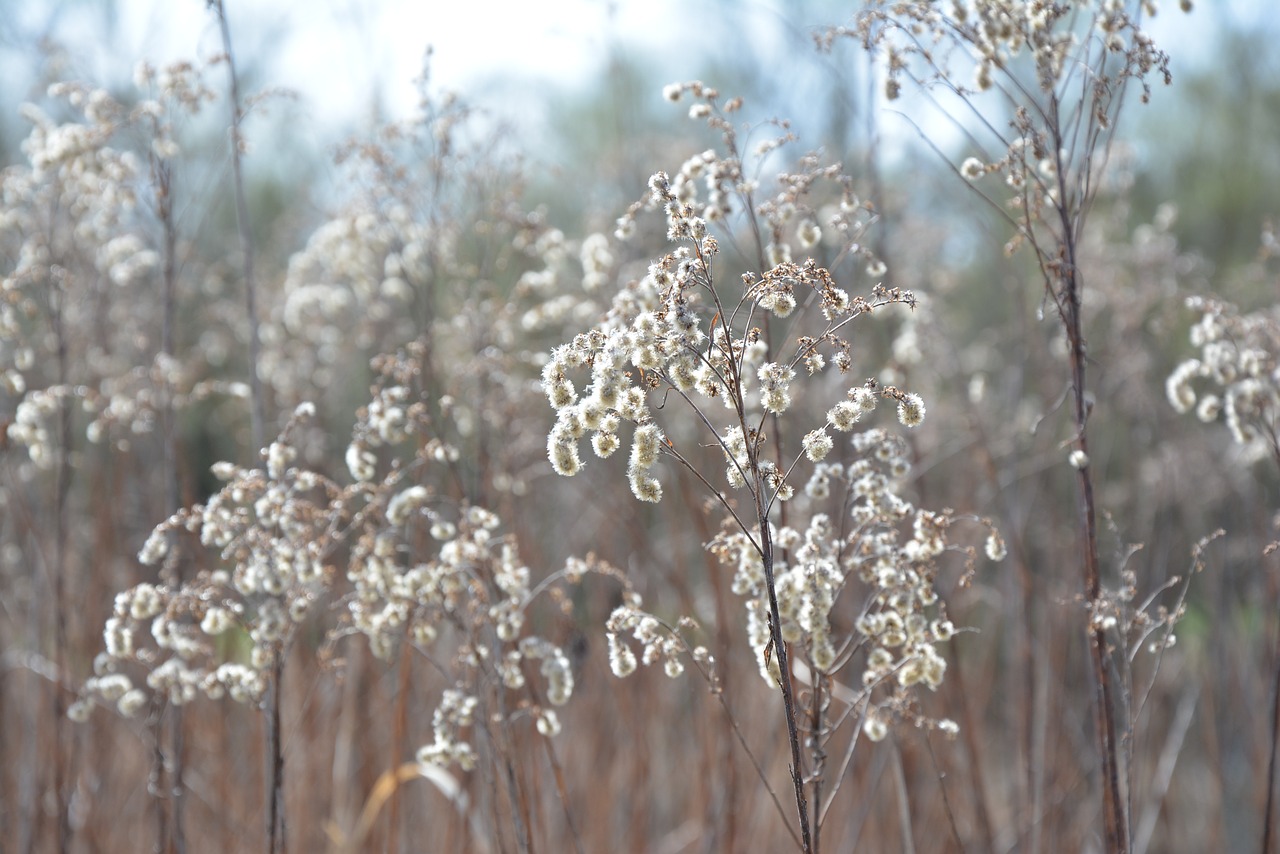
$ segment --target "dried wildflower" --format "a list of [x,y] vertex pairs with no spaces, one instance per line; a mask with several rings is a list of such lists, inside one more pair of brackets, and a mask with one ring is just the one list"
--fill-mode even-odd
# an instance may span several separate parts
[[1190,381],[1206,373],[1199,359],[1189,359],[1180,364],[1176,370],[1170,375],[1166,383],[1167,397],[1172,407],[1180,413],[1187,413],[1196,403],[1196,393]]
[[984,175],[986,171],[985,165],[978,158],[972,157],[968,157],[963,163],[960,168],[960,172],[963,177],[971,181],[976,180]]
[[[854,435],[851,443],[857,458],[851,464],[819,463],[804,492],[810,500],[807,526],[780,528],[774,543],[788,552],[787,561],[774,557],[782,637],[805,654],[814,668],[829,673],[843,664],[835,651],[848,643],[839,637],[831,618],[839,596],[865,584],[866,603],[854,628],[868,651],[860,678],[878,720],[888,726],[906,690],[937,690],[945,676],[946,664],[938,648],[955,636],[955,627],[945,616],[935,584],[937,563],[951,548],[948,534],[958,517],[916,509],[895,493],[893,484],[910,470],[905,441],[878,428]],[[762,676],[772,683],[776,676],[767,623],[760,616],[768,611],[766,579],[751,537],[740,533],[722,533],[708,546],[722,564],[734,569],[733,592],[746,597],[749,639],[756,653]],[[979,522],[989,528],[986,549],[990,558],[1003,557],[1003,541],[984,519]],[[819,507],[848,508],[854,527],[841,526]],[[832,483],[842,484],[841,492],[833,494]],[[909,539],[899,535],[909,529]]]
[[629,483],[633,494],[638,500],[650,503],[656,503],[660,501],[662,496],[662,485],[657,479],[646,474],[644,469],[631,469],[628,473]]
[[1222,402],[1220,398],[1215,395],[1209,394],[1202,396],[1196,408],[1196,416],[1201,422],[1209,423],[1218,419],[1222,409]]
[[779,413],[786,411],[791,402],[790,385],[795,376],[795,371],[787,366],[770,362],[761,366],[758,370],[758,377],[761,389],[761,399],[763,408],[768,412]]
[[846,400],[837,403],[827,414],[827,420],[837,431],[849,432],[861,417],[861,409],[855,402]]
[[917,426],[923,421],[925,410],[922,398],[917,394],[906,394],[899,402],[898,409],[898,419],[904,426],[911,427]]
[[634,435],[630,463],[631,467],[638,469],[649,469],[656,463],[663,438],[661,431],[656,424],[649,423],[639,426],[636,430]]
[[[815,671],[833,675],[852,660],[849,650],[879,650],[863,673],[863,691],[885,729],[909,694],[940,686],[947,667],[939,649],[953,634],[934,584],[955,515],[917,510],[893,490],[910,468],[905,442],[881,430],[852,437],[853,464],[828,463],[836,444],[828,428],[845,433],[875,410],[880,395],[896,399],[901,423],[919,425],[926,413],[922,397],[868,380],[837,401],[822,401],[826,422],[804,424],[806,395],[828,393],[821,380],[828,361],[844,374],[853,368],[850,323],[881,306],[916,303],[912,293],[877,284],[866,298],[852,295],[816,260],[793,261],[793,245],[807,250],[828,239],[865,265],[870,276],[886,275],[885,263],[856,243],[869,207],[858,206],[840,169],[807,156],[795,173],[781,175],[775,192],[748,178],[732,127],[723,121],[712,92],[694,83],[666,92],[686,94],[694,101],[691,113],[724,132],[724,150],[690,156],[674,177],[658,171],[626,218],[644,209],[665,220],[669,251],[649,261],[646,273],[618,289],[603,317],[546,354],[541,386],[556,415],[546,441],[552,465],[562,475],[577,471],[577,446],[589,435],[599,456],[611,455],[627,422],[634,424],[626,475],[633,495],[644,502],[661,499],[660,461],[690,468],[728,512],[730,522],[706,547],[733,573],[732,590],[745,599],[748,641],[764,679],[790,696],[789,656],[802,657]],[[619,678],[660,662],[669,677],[683,673],[689,650],[680,631],[640,608],[638,598],[614,610],[606,627],[610,667]],[[724,277],[716,239],[735,210],[757,218],[766,269]],[[836,612],[839,596],[860,586],[867,598],[864,636],[851,633]],[[701,470],[700,446],[719,448],[725,468],[723,482]],[[809,196],[825,181],[833,181],[842,204],[837,211],[813,204]],[[792,526],[771,536],[776,505],[789,500],[801,505],[787,514]],[[789,134],[759,148],[760,156],[770,155],[789,140]],[[741,495],[732,502],[713,483],[724,483]],[[813,466],[801,496],[798,480]],[[767,311],[771,329],[756,326]]]
[[549,737],[553,737],[557,735],[561,732],[562,728],[558,717],[554,710],[546,709],[539,709],[536,718],[536,727],[538,732],[544,736]]
[[634,672],[637,665],[637,661],[633,652],[626,644],[620,641],[616,633],[609,633],[607,637],[609,650],[609,659],[611,670],[617,678],[624,678]]
[[[681,656],[688,653],[704,666],[707,675],[712,661],[705,651],[692,650],[681,635],[680,631],[665,624],[656,617],[641,610],[639,597],[633,594],[628,604],[615,609],[606,624],[606,636],[608,640],[610,667],[616,677],[624,678],[634,672],[638,663],[634,652],[621,635],[628,632],[639,643],[642,653],[639,661],[648,667],[661,659],[666,676],[676,679],[685,671]],[[692,620],[685,618],[680,621],[680,630],[697,628]]]
[[[339,631],[361,633],[379,659],[415,643],[447,663],[451,657],[437,647],[452,643],[457,680],[435,709],[435,740],[418,751],[420,761],[471,769],[479,759],[468,738],[479,691],[519,691],[525,695],[510,706],[513,717],[531,702],[556,706],[569,702],[575,689],[572,665],[562,648],[530,632],[526,615],[541,591],[554,589],[554,576],[535,589],[511,537],[501,535],[501,519],[486,508],[453,501],[434,501],[436,485],[458,455],[453,447],[433,437],[428,410],[418,403],[424,392],[404,384],[423,373],[417,356],[405,352],[373,360],[377,377],[370,405],[361,409],[347,453],[357,480],[344,488],[300,464],[302,441],[316,410],[302,405],[266,453],[262,468],[217,465],[223,488],[205,503],[176,512],[151,534],[140,556],[157,561],[174,558],[175,543],[199,542],[227,566],[178,585],[141,584],[118,595],[103,632],[106,650],[73,709],[76,720],[85,718],[94,701],[113,704],[122,715],[138,714],[155,694],[174,704],[227,696],[240,703],[260,703],[270,681],[274,657],[322,601],[337,602],[345,612]],[[651,462],[662,437],[652,429],[637,432],[642,462]],[[563,577],[613,571],[593,561],[578,561]],[[537,718],[538,731],[551,736],[560,729],[555,713],[545,710]],[[375,448],[389,456],[386,477],[377,480]],[[240,629],[249,646],[217,642],[218,637]],[[324,564],[336,552],[348,557],[344,572]],[[523,661],[536,662],[539,679],[525,679]],[[135,685],[124,668],[141,668],[146,682]],[[461,641],[454,630],[465,625],[467,637],[483,639],[481,645]],[[417,519],[430,523],[431,540],[423,539]],[[244,660],[225,661],[221,656],[243,650]],[[616,427],[602,414],[597,423]],[[413,455],[407,467],[399,454]],[[411,471],[417,483],[404,483]]]
[[[1264,459],[1276,447],[1280,416],[1280,323],[1271,309],[1242,315],[1233,305],[1193,296],[1187,306],[1201,313],[1200,320],[1190,328],[1190,342],[1199,349],[1199,356],[1184,360],[1167,378],[1166,392],[1171,406],[1181,414],[1194,410],[1200,421],[1211,422],[1222,418],[1236,442],[1244,446],[1251,459]],[[1211,387],[1213,391],[1201,394],[1196,388],[1197,384]]]
[[373,479],[376,473],[376,457],[371,451],[354,442],[347,447],[346,460],[349,473],[357,481],[369,481]]
[[388,521],[394,525],[403,525],[410,518],[410,514],[422,507],[431,495],[423,485],[415,485],[395,495],[388,505],[386,512]]
[[817,245],[822,237],[822,232],[819,226],[811,219],[805,219],[797,228],[797,239],[802,247],[809,249]]
[[119,700],[117,706],[120,714],[124,717],[135,717],[145,706],[147,702],[147,695],[142,691],[138,689],[132,689],[124,694]]
[[810,432],[805,435],[802,442],[806,457],[813,462],[818,462],[825,458],[833,446],[833,441],[824,429],[819,429]]

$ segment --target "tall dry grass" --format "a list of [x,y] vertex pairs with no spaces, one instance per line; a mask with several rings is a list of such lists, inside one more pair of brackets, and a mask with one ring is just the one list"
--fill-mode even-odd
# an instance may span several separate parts
[[[15,851],[185,850],[734,851],[777,850],[1233,850],[1271,845],[1275,689],[1273,537],[1274,313],[1185,298],[1229,288],[1256,294],[1275,280],[1266,254],[1234,281],[1176,242],[1172,207],[1144,218],[1130,202],[1134,163],[1116,129],[1167,66],[1141,33],[1148,4],[868,4],[847,27],[818,34],[826,50],[872,48],[890,96],[927,134],[939,110],[967,133],[966,149],[917,164],[932,204],[911,207],[912,176],[878,173],[884,158],[810,154],[789,126],[697,82],[669,87],[674,129],[629,210],[587,213],[596,229],[562,230],[524,192],[530,173],[487,118],[423,82],[421,112],[339,150],[346,188],[316,225],[267,242],[241,162],[253,163],[254,116],[275,101],[239,91],[229,37],[213,63],[141,69],[127,94],[66,82],[25,115],[32,129],[2,188],[4,470],[0,834]],[[211,162],[200,144],[202,121],[223,129]]]

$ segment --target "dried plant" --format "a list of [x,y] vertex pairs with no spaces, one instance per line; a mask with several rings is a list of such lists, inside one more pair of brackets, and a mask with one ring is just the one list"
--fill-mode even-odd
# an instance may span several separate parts
[[[1199,356],[1182,361],[1169,377],[1166,387],[1169,404],[1180,413],[1193,412],[1204,423],[1223,421],[1247,458],[1254,460],[1269,456],[1280,465],[1280,438],[1277,433],[1280,398],[1277,389],[1280,367],[1277,357],[1280,341],[1280,324],[1273,308],[1242,314],[1237,307],[1214,298],[1192,297],[1187,300],[1187,307],[1199,313],[1201,318],[1190,329],[1190,342],[1199,352]],[[1208,387],[1198,391],[1197,385]]]
[[[920,396],[867,379],[832,395],[829,366],[841,377],[853,371],[852,322],[890,304],[915,305],[913,294],[876,284],[867,298],[852,296],[813,257],[792,261],[791,241],[807,251],[823,235],[814,215],[822,189],[832,185],[841,203],[829,221],[844,254],[854,252],[863,227],[849,182],[840,169],[804,157],[800,172],[782,174],[775,195],[758,204],[754,162],[741,159],[733,117],[742,104],[736,98],[721,107],[716,90],[692,82],[666,89],[668,99],[692,98],[691,118],[704,119],[723,135],[723,152],[708,151],[687,160],[675,179],[660,171],[650,179],[648,197],[632,206],[618,224],[619,237],[627,237],[644,210],[661,210],[674,250],[650,264],[645,276],[620,288],[604,321],[552,351],[542,375],[543,387],[558,417],[548,437],[548,457],[559,475],[574,476],[583,467],[578,444],[589,435],[595,456],[608,459],[619,448],[624,424],[633,428],[626,474],[632,494],[643,503],[661,501],[660,460],[668,459],[694,476],[727,514],[728,529],[707,545],[722,563],[735,568],[734,591],[747,598],[747,639],[765,679],[780,688],[791,751],[791,774],[802,849],[816,850],[828,726],[822,685],[857,654],[866,656],[862,693],[848,706],[862,709],[867,734],[878,741],[893,717],[922,721],[909,697],[911,687],[940,685],[945,664],[934,648],[954,633],[944,614],[930,621],[927,609],[941,608],[934,584],[953,514],[917,510],[891,490],[908,469],[904,444],[879,431],[853,435],[853,463],[826,462],[836,446],[831,432],[848,433],[884,399],[895,402],[900,423],[912,428],[923,420],[926,408]],[[635,669],[635,655],[618,635],[630,630],[643,647],[646,663],[662,656],[675,674],[678,647],[653,618],[624,605],[610,619],[611,666],[620,677]],[[758,263],[769,265],[725,282],[712,225],[728,228],[736,215],[756,241]],[[855,627],[831,625],[832,607],[854,577],[871,590]],[[808,522],[778,527],[803,470],[810,468]],[[795,701],[793,656],[802,657],[816,681],[808,710]],[[829,407],[816,418],[799,405],[799,397],[827,394]],[[724,474],[709,469],[697,449],[707,443],[722,452]],[[791,141],[788,132],[756,148],[758,159]],[[891,682],[896,689],[872,705],[872,690]],[[897,525],[912,519],[912,537],[901,541]],[[576,373],[589,372],[589,382],[579,394]],[[813,726],[802,750],[800,732],[807,719]],[[831,480],[848,484],[832,497]],[[992,557],[1004,551],[993,533]],[[704,202],[697,188],[699,178],[708,186]]]
[[[528,816],[515,807],[526,802],[511,771],[513,727],[525,720],[548,739],[562,731],[555,709],[570,701],[575,680],[564,649],[530,630],[529,612],[542,597],[568,608],[562,589],[593,573],[626,581],[601,561],[573,559],[560,571],[534,582],[513,538],[499,534],[500,520],[493,512],[452,497],[457,449],[433,436],[422,385],[424,345],[375,359],[376,382],[370,404],[361,409],[346,456],[353,482],[346,486],[299,465],[299,448],[317,413],[311,404],[300,405],[257,469],[219,462],[213,471],[226,485],[205,503],[182,509],[156,528],[138,556],[142,564],[189,562],[207,567],[179,585],[142,583],[118,595],[104,630],[105,647],[69,716],[85,721],[96,702],[111,704],[125,717],[138,715],[154,701],[180,707],[201,698],[230,699],[277,714],[266,701],[285,653],[308,622],[330,623],[331,644],[352,632],[365,636],[375,657],[388,661],[410,648],[449,678],[433,717],[434,740],[416,752],[439,779],[451,765],[473,771],[480,755],[472,744],[473,730],[487,734],[490,761],[504,764],[520,846],[529,846]],[[185,553],[198,544],[205,557]]]
[[[1224,422],[1246,465],[1269,459],[1280,467],[1280,318],[1274,305],[1243,314],[1237,306],[1215,297],[1193,296],[1186,299],[1186,307],[1200,315],[1189,331],[1189,341],[1199,355],[1184,360],[1167,376],[1166,393],[1170,406],[1180,414],[1193,413],[1201,423]],[[1269,851],[1275,837],[1274,820],[1277,761],[1280,756],[1280,664],[1272,678],[1272,714],[1261,847]],[[1264,228],[1257,272],[1266,275],[1266,263],[1275,253],[1275,240],[1269,225]],[[1280,546],[1273,541],[1264,548],[1265,555],[1274,553]],[[1280,638],[1274,647],[1280,653]]]
[[[653,169],[647,189],[611,187],[619,169],[531,169],[500,123],[423,73],[418,111],[338,146],[332,187],[265,174],[250,121],[272,95],[243,92],[221,0],[208,0],[224,41],[209,62],[138,67],[131,88],[60,82],[24,113],[32,126],[19,160],[0,179],[0,707],[21,724],[0,736],[0,834],[22,851],[134,845],[407,850],[425,830],[450,851],[1233,847],[1254,832],[1235,758],[1260,746],[1264,684],[1251,672],[1267,575],[1234,535],[1239,575],[1201,573],[1217,526],[1266,528],[1260,469],[1220,465],[1198,449],[1213,434],[1177,418],[1224,421],[1241,459],[1279,458],[1276,315],[1236,307],[1225,296],[1234,284],[1196,256],[1175,209],[1142,196],[1142,159],[1116,136],[1132,102],[1169,79],[1169,60],[1143,31],[1156,5],[1141,1],[868,0],[841,26],[816,33],[825,50],[847,40],[876,66],[869,81],[957,177],[956,186],[995,213],[997,235],[847,127],[837,148],[802,153],[788,121],[746,121],[742,102],[696,81],[662,91],[692,125],[669,142],[615,154]],[[1166,340],[1193,308],[1192,358],[1173,368]],[[1272,684],[1270,787],[1280,755],[1280,673]],[[584,198],[641,194],[621,215],[585,209]],[[1234,297],[1241,306],[1272,286],[1265,263]],[[1274,791],[1262,820],[1263,848],[1271,844]]]
[[[1167,54],[1156,48],[1141,26],[1143,14],[1154,13],[1154,2],[1085,1],[1074,3],[956,2],[946,9],[924,2],[873,2],[857,15],[855,26],[828,30],[818,41],[827,48],[838,38],[853,37],[884,64],[885,96],[892,101],[900,97],[904,81],[912,82],[929,97],[944,91],[950,100],[940,105],[943,114],[957,123],[980,152],[952,168],[1004,217],[1014,232],[1005,250],[1030,247],[1048,303],[1053,306],[1067,339],[1070,389],[1076,429],[1069,460],[1077,472],[1084,595],[1092,611],[1103,598],[1094,491],[1087,433],[1093,402],[1086,380],[1087,355],[1081,309],[1084,286],[1078,253],[1124,100],[1132,84],[1140,88],[1142,102],[1150,99],[1152,80],[1170,81]],[[1098,687],[1095,715],[1102,766],[1105,839],[1109,851],[1129,851],[1132,843],[1116,714],[1119,699],[1113,675],[1112,649],[1105,632],[1091,624],[1092,676]],[[982,182],[989,176],[1002,176],[1006,189],[988,194]]]

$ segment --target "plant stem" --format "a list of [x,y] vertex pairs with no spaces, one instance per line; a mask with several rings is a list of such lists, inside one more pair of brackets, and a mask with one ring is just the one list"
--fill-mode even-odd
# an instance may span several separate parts
[[57,414],[60,451],[57,460],[54,503],[54,656],[56,678],[53,683],[54,707],[53,721],[54,731],[54,791],[57,808],[57,828],[58,850],[64,854],[70,850],[73,837],[70,818],[70,799],[67,783],[67,774],[74,750],[64,750],[68,741],[66,733],[66,701],[62,682],[67,672],[68,631],[65,609],[67,602],[67,506],[73,473],[71,463],[72,441],[72,419],[70,403],[66,397],[70,394],[68,345],[64,312],[64,302],[67,292],[67,281],[55,282],[53,290],[54,311],[52,316],[56,341],[58,384],[63,392],[59,397]]
[[1114,854],[1127,854],[1130,848],[1128,818],[1122,799],[1115,713],[1115,690],[1111,676],[1111,651],[1104,628],[1092,624],[1092,607],[1101,598],[1101,587],[1095,506],[1091,467],[1088,463],[1087,422],[1090,408],[1086,396],[1086,356],[1080,312],[1080,280],[1075,261],[1075,235],[1064,204],[1059,207],[1063,224],[1061,277],[1066,310],[1063,317],[1068,339],[1077,447],[1086,456],[1086,463],[1077,469],[1085,596],[1090,612],[1089,644],[1096,695],[1095,709],[1099,743],[1102,756],[1104,825],[1108,851]]
[[[1102,597],[1094,492],[1086,429],[1092,405],[1086,393],[1087,356],[1081,311],[1083,285],[1077,262],[1077,241],[1090,199],[1087,189],[1068,186],[1068,165],[1065,161],[1068,142],[1064,134],[1060,99],[1053,93],[1047,106],[1046,121],[1054,151],[1057,200],[1054,207],[1059,227],[1056,257],[1047,256],[1044,248],[1036,246],[1049,291],[1055,280],[1060,286],[1055,295],[1068,344],[1076,448],[1084,455],[1084,464],[1077,467],[1078,498],[1085,602],[1089,609],[1088,637],[1095,693],[1095,721],[1102,762],[1104,831],[1107,851],[1113,854],[1128,854],[1131,845],[1128,815],[1121,789],[1120,760],[1115,716],[1116,690],[1112,680],[1111,650],[1104,627],[1093,622],[1094,607]],[[1086,171],[1091,158],[1084,158]]]
[[[243,114],[229,26],[223,0],[207,0],[217,17],[228,70],[232,172],[237,224],[242,253],[245,306],[249,335],[248,369],[251,400],[251,437],[254,463],[265,446],[265,406],[259,370],[260,344],[253,266],[253,240],[243,180],[241,127]],[[284,762],[281,747],[280,713],[283,667],[283,650],[277,649],[273,652],[272,674],[267,701],[266,739],[267,743],[268,833],[268,854],[285,850],[285,826],[283,795],[283,776]]]
[[209,7],[214,10],[218,18],[229,78],[231,122],[231,159],[237,223],[242,253],[246,312],[249,330],[249,376],[251,395],[251,432],[254,457],[265,445],[265,407],[258,369],[261,349],[256,306],[256,291],[254,279],[252,231],[244,188],[242,164],[242,138],[241,127],[243,115],[240,105],[240,94],[229,28],[223,0],[208,0]]
[[[763,564],[770,610],[770,634],[780,672],[779,684],[782,692],[792,762],[791,773],[800,825],[803,851],[807,854],[813,854],[813,849],[807,803],[804,788],[799,736],[789,662],[786,645],[781,633],[780,618],[773,565],[774,551],[767,515],[765,511],[764,492],[765,486],[762,478],[757,477],[756,498]],[[752,459],[753,466],[758,472],[758,460]]]
[[[176,226],[173,213],[173,170],[169,161],[152,154],[152,173],[156,196],[157,213],[162,229],[162,319],[159,372],[163,465],[164,501],[163,514],[167,517],[178,510],[180,502],[180,487],[177,469],[178,443],[170,369],[175,355],[176,279]],[[184,751],[181,706],[176,705],[160,710],[156,721],[157,778],[154,796],[159,799],[159,851],[182,853],[186,851],[182,804],[183,798]],[[176,589],[182,582],[180,562],[165,562],[161,572],[161,581]],[[164,721],[167,716],[169,720],[169,762],[164,761]],[[164,800],[167,796],[171,801],[172,823],[166,821]],[[163,784],[166,766],[170,769],[168,785]],[[175,534],[169,533],[170,547],[174,545]]]
[[278,649],[273,652],[272,674],[267,701],[267,749],[269,797],[268,824],[268,854],[286,851],[286,829],[283,798],[284,762],[281,740],[280,716],[283,668],[283,651]]

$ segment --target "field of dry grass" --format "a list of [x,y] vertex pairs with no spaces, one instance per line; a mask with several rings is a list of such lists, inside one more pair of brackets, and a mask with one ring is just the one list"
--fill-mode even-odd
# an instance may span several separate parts
[[[1274,233],[1261,221],[1256,254],[1216,266],[1180,232],[1176,204],[1150,204],[1152,142],[1124,135],[1169,82],[1169,58],[1144,34],[1151,2],[867,2],[814,38],[823,61],[876,75],[875,115],[897,110],[927,138],[904,169],[877,134],[835,151],[708,80],[666,86],[667,123],[645,136],[645,177],[606,188],[621,207],[594,211],[572,185],[610,172],[541,176],[493,119],[423,82],[421,111],[340,146],[332,198],[262,181],[254,124],[276,96],[246,90],[222,0],[210,2],[220,54],[157,69],[142,63],[126,91],[59,79],[22,111],[28,132],[0,187],[0,851],[638,851],[1178,852],[1272,850],[1280,631],[1275,561],[1280,353]],[[942,121],[964,129],[959,150],[927,141]]]

